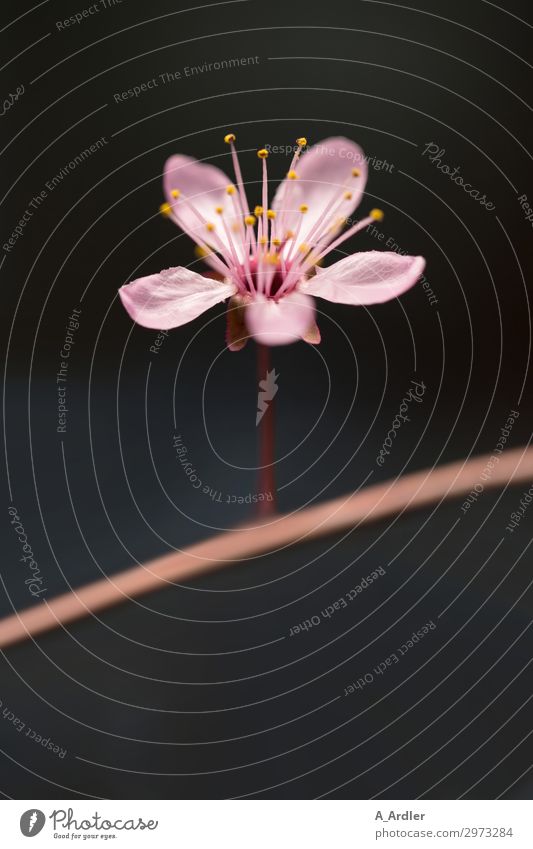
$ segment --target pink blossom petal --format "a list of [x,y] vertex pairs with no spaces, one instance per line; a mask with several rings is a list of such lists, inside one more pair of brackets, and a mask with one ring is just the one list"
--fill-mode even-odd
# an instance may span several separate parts
[[325,269],[317,268],[316,275],[306,282],[300,285],[300,291],[326,299],[333,302],[357,305],[380,303],[393,299],[412,287],[420,277],[425,267],[425,259],[420,256],[407,256],[392,252],[369,251],[357,253],[341,260]]
[[[222,242],[228,254],[230,253],[229,241],[216,209],[222,207],[227,224],[230,231],[237,221],[234,204],[226,189],[232,182],[220,169],[213,165],[202,163],[191,157],[184,155],[176,155],[169,158],[164,165],[163,186],[166,199],[172,208],[173,214],[178,224],[193,238],[199,243],[214,244],[206,228],[205,221],[215,225],[215,232]],[[179,190],[180,194],[177,198],[172,193]],[[239,240],[233,239],[235,246]]]
[[[310,234],[328,206],[330,210],[312,237],[313,243],[340,219],[350,217],[362,198],[367,178],[367,164],[362,150],[357,144],[343,137],[331,137],[309,148],[301,157],[295,168],[298,180],[285,179],[278,189],[273,201],[273,209],[278,211],[286,206],[290,207],[283,216],[283,228],[295,231],[302,216],[299,208],[301,204],[306,204],[309,208],[302,218],[299,240],[306,242]],[[359,176],[353,178],[352,171],[356,167],[360,172]],[[346,192],[351,193],[351,199],[343,198]]]
[[184,267],[177,267],[164,270],[159,273],[140,278],[120,288],[119,293],[122,303],[133,320],[144,327],[163,330],[180,326],[192,320],[211,307],[233,295],[237,289],[233,283],[217,282],[202,276]]
[[313,299],[299,292],[293,292],[281,298],[278,302],[258,296],[246,306],[245,318],[248,329],[259,343],[270,346],[287,344],[300,340],[313,322],[315,310]]

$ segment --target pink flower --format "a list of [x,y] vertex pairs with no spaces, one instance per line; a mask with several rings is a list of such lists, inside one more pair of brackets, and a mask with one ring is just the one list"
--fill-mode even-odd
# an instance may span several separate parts
[[[364,192],[368,168],[362,151],[356,144],[342,137],[329,138],[301,153],[307,142],[300,138],[289,170],[268,207],[267,149],[257,151],[263,168],[261,204],[251,213],[234,144],[235,136],[229,133],[224,140],[230,145],[236,181],[232,183],[219,168],[184,155],[173,156],[166,162],[163,179],[166,202],[160,208],[196,242],[212,274],[209,278],[184,267],[171,268],[136,280],[118,290],[124,307],[138,324],[160,330],[176,327],[192,320],[216,304],[229,298],[227,344],[233,350],[241,349],[250,335],[262,344],[279,345],[303,339],[316,345],[321,339],[315,320],[314,296],[340,303],[356,305],[385,302],[403,293],[417,282],[425,266],[425,259],[391,252],[361,252],[348,256],[323,269],[318,266],[325,256],[354,234],[384,216],[380,210],[372,210],[368,216],[353,224],[350,219]],[[347,222],[352,225],[341,232]]]

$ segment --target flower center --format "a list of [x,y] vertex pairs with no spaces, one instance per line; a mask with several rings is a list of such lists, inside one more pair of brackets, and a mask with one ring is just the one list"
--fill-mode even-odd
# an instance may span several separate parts
[[255,292],[264,294],[268,298],[276,299],[282,287],[286,281],[290,267],[285,266],[285,274],[280,266],[279,256],[275,254],[270,254],[262,263],[259,258],[253,257],[250,261],[250,274],[253,286]]

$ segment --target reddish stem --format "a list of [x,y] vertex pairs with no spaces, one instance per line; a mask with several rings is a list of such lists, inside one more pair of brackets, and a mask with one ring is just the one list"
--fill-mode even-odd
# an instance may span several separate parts
[[[271,515],[277,512],[277,497],[275,477],[275,397],[268,401],[267,409],[258,425],[259,455],[258,486],[258,493],[265,495],[265,500],[257,502],[257,511],[259,516],[263,517]],[[257,344],[257,376],[258,382],[264,380],[271,369],[270,347]],[[272,496],[272,500],[266,500],[266,496]]]

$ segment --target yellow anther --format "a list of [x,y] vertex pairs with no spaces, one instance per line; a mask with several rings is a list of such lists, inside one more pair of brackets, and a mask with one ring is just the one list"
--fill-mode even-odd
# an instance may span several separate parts
[[215,230],[215,226],[214,224],[210,222],[206,222],[206,229],[210,232],[211,232]]
[[171,195],[173,198],[177,198],[179,197],[181,193],[180,190],[176,189],[174,189],[171,191]]
[[266,257],[267,262],[274,265],[279,263],[280,259],[279,255],[276,253],[267,253],[265,259]]
[[296,138],[296,142],[299,146],[303,147],[307,146],[307,140],[305,137],[301,137],[297,139]]
[[256,218],[252,215],[247,215],[244,220],[246,225],[249,226],[254,226],[256,222]]
[[309,245],[308,245],[305,243],[301,243],[298,249],[301,253],[307,253],[309,250]]
[[229,185],[226,189],[226,193],[231,196],[232,195],[234,195],[236,190],[234,186],[233,185]]
[[172,212],[172,208],[168,202],[163,202],[160,206],[159,210],[162,215],[166,216],[170,216]]
[[217,206],[215,209],[216,214],[217,214],[221,215],[223,212],[223,207],[221,206]]
[[287,230],[285,238],[288,239],[292,239],[294,236],[295,235],[293,231],[291,230]]
[[375,208],[369,212],[370,217],[374,220],[379,221],[383,220],[384,216],[384,212],[381,209]]
[[194,249],[194,252],[197,258],[203,258],[208,255],[209,255],[209,251],[197,245]]
[[359,168],[353,168],[351,173],[353,177],[357,177],[360,176],[361,172]]
[[305,213],[307,212],[309,208],[308,205],[304,204],[301,204],[299,208],[299,209],[301,213]]
[[276,238],[272,239],[272,244],[277,247],[278,247],[281,245],[281,241],[279,238]]
[[276,217],[276,213],[274,210],[270,209],[268,210],[267,211],[267,218],[270,220],[274,220]]
[[266,159],[269,154],[268,149],[264,148],[257,151],[257,156],[262,159]]
[[232,133],[230,133],[224,136],[224,142],[228,144],[235,142],[236,138],[236,136]]
[[257,216],[259,216],[263,214],[263,207],[259,205],[257,205],[254,210],[254,214]]
[[346,192],[344,195],[344,199],[349,200],[351,200],[353,196],[351,192]]
[[269,242],[268,241],[267,237],[263,236],[259,239],[259,243],[264,246],[265,245]]
[[298,177],[298,176],[294,170],[290,170],[287,174],[287,178],[293,180],[297,179]]

